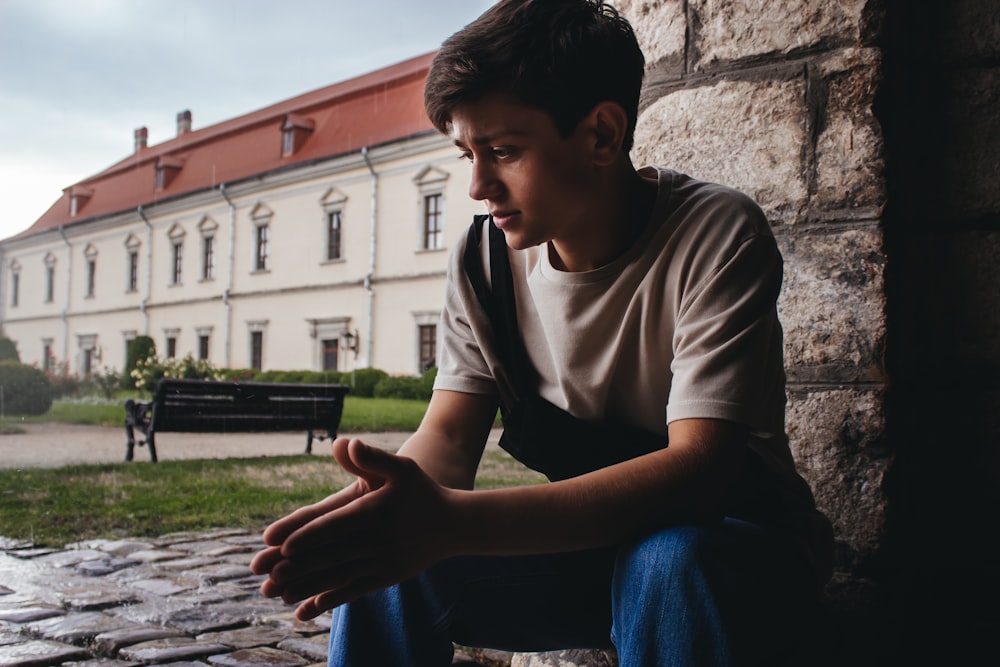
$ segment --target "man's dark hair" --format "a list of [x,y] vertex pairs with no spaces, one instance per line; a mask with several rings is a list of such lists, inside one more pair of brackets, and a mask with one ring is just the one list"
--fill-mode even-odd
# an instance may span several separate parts
[[475,101],[490,93],[507,93],[521,103],[548,112],[563,137],[570,136],[584,117],[600,102],[612,101],[621,105],[628,115],[629,124],[623,147],[627,153],[632,145],[645,62],[631,26],[613,7],[599,0],[501,0],[476,20],[446,40],[432,62],[425,86],[425,107],[431,121],[440,132],[446,133],[454,109],[461,104]]

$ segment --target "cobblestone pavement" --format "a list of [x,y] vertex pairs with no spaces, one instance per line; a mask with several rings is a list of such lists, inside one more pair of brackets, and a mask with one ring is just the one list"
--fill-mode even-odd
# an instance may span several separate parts
[[28,667],[70,664],[80,667],[120,667],[145,664],[195,665],[300,667],[325,663],[329,615],[307,624],[294,619],[292,608],[258,594],[261,578],[250,573],[248,561],[262,545],[258,535],[236,530],[168,536],[152,540],[93,541],[72,545],[63,550],[42,549],[0,538],[0,665],[7,667]]
[[[307,622],[295,620],[292,607],[259,595],[261,577],[252,574],[247,566],[253,554],[263,546],[259,536],[239,529],[213,532],[176,534],[149,540],[93,540],[54,550],[0,537],[0,667],[138,667],[142,665],[169,665],[173,667],[306,667],[325,665],[330,615]],[[453,664],[484,667],[613,667],[617,662],[603,652],[573,651],[529,655],[459,649]]]

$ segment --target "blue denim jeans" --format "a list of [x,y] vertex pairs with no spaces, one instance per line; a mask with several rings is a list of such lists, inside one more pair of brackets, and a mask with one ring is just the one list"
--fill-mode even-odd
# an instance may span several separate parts
[[781,651],[792,645],[814,592],[813,576],[788,545],[751,523],[729,519],[717,525],[672,527],[621,547],[556,555],[509,557],[464,557],[444,561],[418,577],[333,610],[329,659],[330,667],[445,667],[451,664],[454,644],[527,652],[574,648],[617,648],[621,667],[677,667],[773,665]]

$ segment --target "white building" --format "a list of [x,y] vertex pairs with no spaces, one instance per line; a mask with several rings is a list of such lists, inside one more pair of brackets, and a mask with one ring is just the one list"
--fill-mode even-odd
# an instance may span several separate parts
[[423,111],[423,84],[432,53],[202,129],[192,130],[190,112],[179,113],[176,138],[148,147],[144,127],[135,131],[135,152],[99,174],[66,188],[62,197],[27,231],[0,242],[1,328],[15,342],[24,363],[68,362],[70,371],[83,375],[103,367],[122,369],[129,340],[142,333],[154,338],[160,356],[193,355],[230,368],[345,370],[369,366],[400,374],[414,374],[433,361],[449,250],[483,207],[467,197],[468,169],[449,142],[432,128]]

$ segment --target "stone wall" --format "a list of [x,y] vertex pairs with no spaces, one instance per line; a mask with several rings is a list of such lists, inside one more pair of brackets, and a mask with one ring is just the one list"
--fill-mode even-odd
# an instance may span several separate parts
[[[1000,59],[1000,4],[994,0],[952,0],[938,3],[886,0],[620,0],[615,3],[632,21],[647,57],[647,75],[633,158],[637,165],[654,163],[741,189],[763,205],[785,257],[785,280],[779,306],[784,326],[789,399],[787,425],[797,462],[836,529],[837,575],[827,594],[851,612],[853,625],[839,627],[842,643],[855,644],[859,654],[876,664],[905,653],[954,655],[984,641],[999,622],[963,613],[977,603],[996,599],[1000,566],[994,532],[1000,485]],[[949,637],[956,633],[963,639],[957,648]]]
[[879,554],[888,519],[885,477],[892,458],[886,440],[886,303],[883,213],[886,202],[884,139],[872,105],[882,80],[882,51],[876,44],[880,15],[864,0],[691,0],[625,1],[617,4],[635,25],[647,58],[647,77],[634,154],[636,164],[662,164],[697,177],[734,186],[756,199],[768,214],[785,259],[785,279],[779,307],[785,331],[789,397],[787,426],[797,461],[836,528],[839,568],[852,573]]

